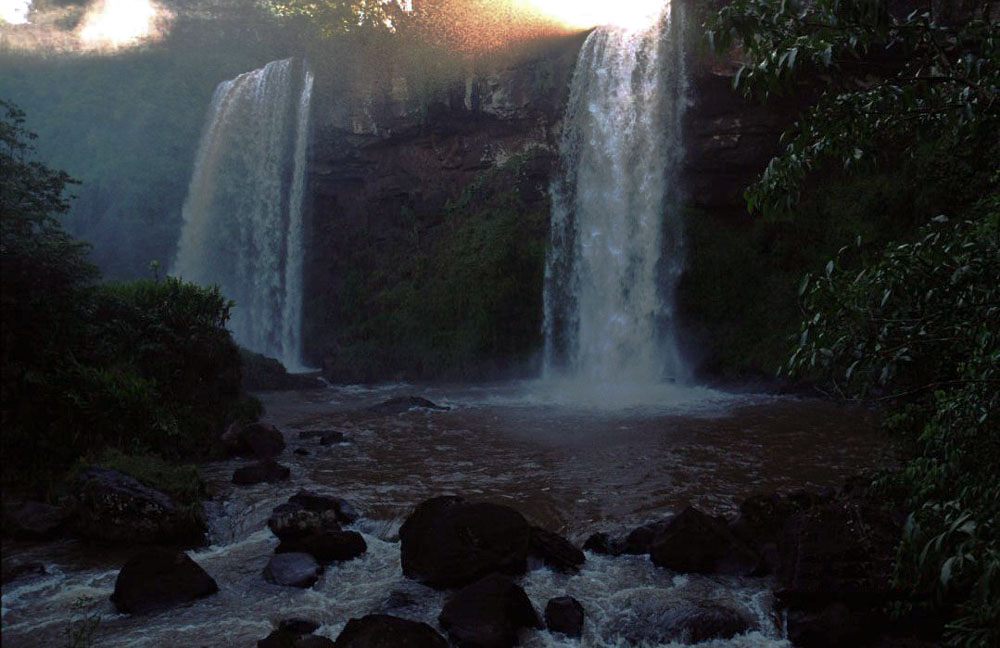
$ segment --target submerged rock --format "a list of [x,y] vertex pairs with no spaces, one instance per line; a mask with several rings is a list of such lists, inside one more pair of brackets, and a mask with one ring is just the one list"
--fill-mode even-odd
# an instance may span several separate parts
[[547,604],[544,612],[545,624],[550,631],[562,633],[572,637],[581,637],[584,621],[584,610],[582,606],[575,598],[568,596],[563,596],[550,599]]
[[75,480],[70,509],[75,533],[83,538],[107,542],[135,544],[157,543],[187,546],[198,546],[204,543],[207,528],[200,512],[180,504],[164,492],[148,487],[132,477],[111,469],[93,467],[81,472]]
[[270,633],[267,637],[257,642],[257,648],[325,648],[332,647],[335,643],[324,637],[316,636],[311,634],[321,625],[312,621],[300,619],[287,619],[281,621],[278,628]]
[[358,557],[367,550],[367,545],[362,536],[354,531],[330,531],[320,533],[284,538],[276,549],[276,553],[302,552],[310,554],[318,561],[324,563],[349,560]]
[[285,448],[284,436],[280,430],[273,425],[258,422],[249,424],[234,423],[226,430],[221,439],[224,446],[230,454],[261,459],[273,459],[279,456]]
[[529,554],[542,560],[548,566],[556,570],[566,572],[573,572],[578,571],[580,567],[585,561],[585,557],[582,551],[560,535],[538,527],[530,527]]
[[626,554],[638,555],[650,553],[651,548],[661,537],[672,521],[674,517],[670,517],[662,520],[648,523],[636,528],[627,535],[623,541],[619,543],[620,552]]
[[694,605],[685,605],[671,610],[661,619],[661,629],[664,639],[689,643],[698,643],[714,639],[727,639],[746,632],[754,626],[752,619],[744,613],[724,606]]
[[384,614],[372,614],[361,618],[351,618],[335,642],[336,648],[447,648],[447,642],[437,631],[427,624]]
[[607,532],[598,532],[590,535],[584,543],[583,550],[606,555],[617,556],[623,554],[621,540],[613,539]]
[[322,513],[333,511],[340,523],[352,523],[360,517],[358,511],[346,500],[342,498],[322,495],[304,489],[299,491],[288,500],[289,503],[301,506],[306,511]]
[[661,588],[648,587],[634,590],[619,602],[627,612],[609,619],[599,630],[610,643],[625,643],[629,645],[657,645],[667,643],[695,643],[716,639],[727,639],[758,627],[752,612],[746,608],[725,604],[715,600],[692,600]]
[[160,548],[150,548],[130,559],[119,572],[111,599],[119,612],[137,614],[154,612],[181,604],[216,593],[218,588],[214,580],[196,563],[184,553]]
[[508,577],[500,574],[492,574],[455,592],[451,599],[445,605],[439,617],[439,622],[455,643],[464,648],[506,648],[518,644],[518,632],[523,628],[538,628],[543,627],[535,610],[523,589]]
[[731,532],[724,519],[710,516],[692,507],[688,507],[668,522],[659,532],[650,549],[650,555],[654,564],[679,572],[712,573],[735,575],[750,575],[757,567],[760,557]]
[[269,582],[279,585],[306,588],[311,587],[318,579],[321,569],[320,565],[310,554],[298,552],[275,554],[270,560],[263,573],[265,579]]
[[403,573],[408,577],[438,589],[457,587],[469,584],[494,571],[517,575],[525,572],[530,536],[530,528],[523,516],[510,507],[489,503],[470,503],[460,497],[445,496],[431,499],[420,504],[402,525],[399,532]]
[[404,396],[390,399],[376,405],[369,407],[368,411],[382,415],[390,415],[403,413],[415,408],[444,411],[450,409],[449,408],[438,405],[424,398],[415,396]]
[[272,460],[263,460],[254,464],[242,467],[235,470],[232,478],[233,483],[239,485],[251,485],[264,482],[272,483],[286,480],[290,478],[290,469]]

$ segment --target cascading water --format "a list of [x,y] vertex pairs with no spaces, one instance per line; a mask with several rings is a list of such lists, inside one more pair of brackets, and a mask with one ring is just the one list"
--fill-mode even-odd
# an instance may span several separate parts
[[236,302],[230,323],[236,341],[247,348],[281,360],[289,370],[301,370],[301,330],[303,243],[303,203],[312,75],[286,58],[219,84],[212,100],[183,211],[184,222],[176,260],[170,273],[202,284],[219,284],[223,294]]
[[674,337],[673,290],[683,265],[683,244],[676,171],[682,156],[681,121],[687,100],[680,7],[667,6],[657,21],[645,30],[631,31],[606,27],[595,30],[584,43],[574,72],[560,146],[563,169],[551,189],[553,203],[544,295],[545,377],[563,376],[600,383],[654,384],[664,381],[686,382],[687,373]]

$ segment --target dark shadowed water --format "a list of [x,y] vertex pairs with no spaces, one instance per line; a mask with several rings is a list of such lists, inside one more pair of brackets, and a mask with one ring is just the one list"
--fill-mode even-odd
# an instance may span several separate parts
[[[5,546],[5,558],[45,562],[47,575],[22,578],[3,587],[3,638],[5,646],[59,646],[73,621],[72,604],[83,598],[83,612],[101,615],[96,646],[254,646],[282,617],[308,617],[324,623],[317,633],[335,638],[349,617],[384,611],[435,624],[446,596],[403,578],[399,565],[398,527],[414,505],[431,496],[452,494],[504,503],[521,510],[531,522],[560,532],[579,544],[595,530],[622,532],[691,504],[716,514],[733,514],[741,499],[756,492],[835,486],[854,473],[884,463],[887,453],[872,413],[814,400],[664,386],[645,391],[616,386],[582,389],[570,384],[508,383],[470,386],[413,386],[344,387],[263,395],[268,420],[284,429],[288,447],[280,460],[292,468],[290,482],[235,488],[228,481],[239,460],[209,464],[203,470],[216,495],[208,505],[212,546],[189,553],[218,581],[220,593],[191,605],[150,617],[119,616],[107,599],[129,550],[108,551],[66,542],[38,547]],[[588,553],[586,566],[576,575],[558,574],[544,568],[531,571],[521,582],[539,611],[549,598],[567,593],[581,600],[589,617],[582,642],[537,630],[523,635],[526,646],[599,646],[672,645],[658,641],[657,620],[680,602],[711,602],[737,608],[756,618],[760,629],[735,639],[702,644],[724,646],[786,646],[765,580],[677,575],[654,566],[646,556],[611,558]],[[271,509],[303,487],[349,499],[364,516],[354,526],[367,540],[370,550],[359,559],[330,567],[311,590],[284,588],[264,582],[261,572],[278,542],[265,525]],[[380,415],[366,408],[394,396],[418,394],[450,409]],[[327,447],[300,431],[339,430],[349,441]],[[309,450],[308,457],[292,454],[299,447]]]

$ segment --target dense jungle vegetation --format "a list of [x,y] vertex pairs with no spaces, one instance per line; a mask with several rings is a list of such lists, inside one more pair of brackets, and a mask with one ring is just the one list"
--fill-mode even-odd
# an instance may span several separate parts
[[33,159],[32,134],[24,128],[24,112],[4,100],[0,120],[0,285],[2,289],[2,380],[0,384],[0,447],[3,457],[3,488],[42,495],[58,488],[60,477],[78,461],[103,458],[120,467],[128,467],[159,484],[192,475],[190,470],[171,471],[162,460],[174,462],[206,457],[225,425],[236,420],[256,419],[260,412],[259,402],[241,393],[240,353],[225,326],[232,304],[214,288],[205,288],[168,277],[99,284],[100,272],[86,257],[90,247],[66,234],[57,218],[69,208],[66,190],[75,181]]
[[995,161],[1000,158],[1000,51],[995,10],[990,3],[944,3],[932,11],[919,9],[907,14],[890,12],[890,3],[877,0],[794,2],[770,0],[735,0],[710,21],[708,34],[718,52],[738,47],[746,62],[735,82],[746,91],[763,97],[805,84],[817,92],[817,99],[783,138],[784,148],[746,193],[748,208],[769,220],[795,219],[820,191],[820,178],[844,174],[847,188],[859,186],[854,178],[896,176],[899,187],[881,209],[871,209],[863,215],[873,220],[892,219],[902,208],[925,223],[901,240],[876,244],[860,235],[799,285],[803,321],[795,350],[784,369],[796,377],[813,377],[836,396],[878,403],[886,410],[887,428],[909,445],[911,457],[901,469],[883,473],[874,490],[909,513],[897,563],[896,586],[903,595],[893,611],[901,618],[942,625],[946,644],[961,646],[991,646],[1000,642],[1000,415],[1000,174]]

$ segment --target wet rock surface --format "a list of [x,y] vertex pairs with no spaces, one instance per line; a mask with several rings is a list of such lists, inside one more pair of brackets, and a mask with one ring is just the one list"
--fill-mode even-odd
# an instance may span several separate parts
[[328,531],[324,532],[297,536],[283,539],[275,551],[277,553],[308,553],[321,563],[349,560],[358,557],[367,550],[367,545],[361,534],[353,531]]
[[585,561],[585,556],[582,551],[560,535],[533,525],[530,531],[529,554],[542,560],[546,566],[558,571],[569,572],[576,572]]
[[276,426],[260,422],[248,424],[232,423],[222,437],[222,443],[229,453],[233,455],[263,459],[274,459],[282,453],[285,447],[284,435]]
[[402,396],[404,397],[393,398],[368,408],[368,411],[374,413],[381,415],[389,415],[400,414],[415,409],[423,409],[444,411],[450,409],[446,407],[440,406],[425,398],[414,396]]
[[650,547],[650,556],[654,564],[680,572],[711,573],[734,575],[749,575],[758,567],[759,557],[730,531],[724,519],[707,515],[692,507],[688,507],[660,528]]
[[218,589],[216,582],[196,563],[183,552],[160,548],[150,548],[136,555],[125,564],[119,573],[111,599],[119,612],[135,614],[152,613],[216,593]]
[[290,476],[290,469],[286,466],[280,464],[272,460],[264,460],[254,464],[236,469],[233,474],[232,479],[232,483],[239,485],[252,485],[265,482],[272,483],[289,480]]
[[437,631],[427,624],[384,614],[372,614],[361,618],[351,618],[335,642],[336,648],[447,648],[447,642]]
[[568,596],[563,596],[550,599],[547,604],[544,613],[546,627],[551,631],[565,634],[571,637],[580,637],[582,633],[585,615],[583,607],[575,598]]
[[403,573],[408,577],[438,589],[457,587],[469,584],[494,571],[515,575],[524,573],[530,540],[530,528],[523,516],[512,508],[490,503],[473,503],[456,496],[445,496],[430,499],[420,504],[402,525],[399,532]]
[[164,492],[148,487],[132,477],[111,469],[92,467],[79,474],[75,481],[69,509],[75,534],[86,539],[112,543],[131,544],[155,543],[188,546],[199,546],[205,542],[206,526],[201,514],[190,507],[184,507]]
[[517,644],[519,631],[524,628],[538,628],[543,627],[535,610],[523,589],[508,577],[500,574],[492,574],[457,591],[445,605],[439,617],[439,622],[454,642],[464,648],[506,648]]
[[275,554],[269,561],[263,572],[264,577],[268,582],[279,585],[303,588],[311,587],[318,579],[321,569],[319,564],[314,557],[307,553],[297,552]]

